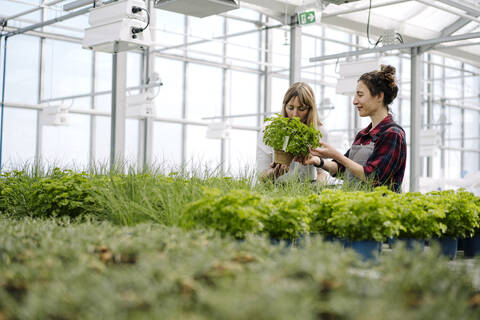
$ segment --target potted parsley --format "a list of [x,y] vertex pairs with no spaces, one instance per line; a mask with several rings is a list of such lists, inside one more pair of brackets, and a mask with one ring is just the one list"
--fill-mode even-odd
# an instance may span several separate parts
[[405,244],[406,249],[413,249],[414,245],[418,245],[422,251],[425,244],[425,240],[435,236],[441,236],[446,230],[446,225],[442,222],[445,216],[443,208],[436,203],[431,201],[428,197],[417,192],[396,195],[392,195],[396,207],[395,211],[399,220],[401,225],[398,237],[393,239],[392,243],[399,241]]
[[270,238],[272,243],[276,244],[282,240],[290,244],[301,235],[309,231],[309,227],[311,210],[305,197],[299,197],[283,198],[278,197],[270,200],[272,210],[266,215],[262,216],[263,218],[262,222],[264,226],[264,231]]
[[439,237],[434,239],[440,246],[443,254],[453,260],[455,258],[458,244],[458,238],[468,238],[473,236],[475,232],[479,227],[479,214],[477,206],[475,204],[475,196],[472,194],[463,190],[456,191],[449,190],[447,191],[438,191],[429,193],[429,199],[442,207],[445,213],[445,216],[442,221],[446,226],[445,232]]
[[264,119],[268,123],[264,130],[263,142],[274,149],[274,162],[284,164],[290,164],[294,156],[305,156],[308,154],[310,145],[313,148],[320,146],[319,139],[321,137],[321,133],[312,126],[308,126],[301,122],[298,117],[288,118],[284,117],[279,114],[275,116]]
[[396,217],[395,207],[391,197],[392,192],[384,187],[376,189],[374,192],[365,192],[361,191],[349,193],[343,199],[336,202],[333,208],[332,215],[328,220],[335,236],[345,239],[345,247],[351,248],[359,254],[364,260],[375,259],[375,254],[380,253],[382,241],[389,237],[397,236],[401,228],[400,223]]
[[186,221],[185,226],[190,228],[200,226],[215,229],[223,235],[230,235],[237,239],[244,239],[248,233],[261,233],[264,227],[262,221],[265,216],[269,214],[272,209],[268,201],[263,198],[260,194],[252,191],[244,190],[233,190],[225,194],[217,189],[206,188],[204,191],[204,196],[188,205],[185,212]]

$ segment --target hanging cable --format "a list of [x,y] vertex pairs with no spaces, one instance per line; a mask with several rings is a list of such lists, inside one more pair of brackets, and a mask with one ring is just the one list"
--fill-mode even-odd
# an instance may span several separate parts
[[4,111],[5,97],[6,75],[6,66],[7,44],[7,40],[8,36],[5,36],[4,43],[3,63],[2,82],[2,97],[1,101],[0,122],[0,172],[2,168],[2,159],[3,139],[3,129]]
[[382,37],[379,37],[376,42],[372,42],[370,39],[370,20],[371,12],[372,0],[370,0],[369,3],[368,15],[367,24],[367,39],[370,45],[374,45],[375,48],[381,41],[382,39]]
[[135,39],[136,38],[136,34],[145,31],[148,27],[150,23],[150,15],[147,9],[141,7],[135,6],[133,7],[132,8],[132,13],[137,13],[143,10],[144,11],[146,12],[147,16],[147,22],[146,26],[142,28],[138,28],[134,27],[132,29],[133,38]]

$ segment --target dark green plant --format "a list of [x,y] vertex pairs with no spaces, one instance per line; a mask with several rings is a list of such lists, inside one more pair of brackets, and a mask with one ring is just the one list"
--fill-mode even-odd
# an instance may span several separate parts
[[294,155],[307,156],[310,147],[314,148],[320,146],[319,142],[319,138],[321,138],[321,133],[312,126],[308,126],[303,123],[296,117],[290,119],[277,114],[276,117],[270,117],[265,119],[266,122],[270,122],[265,126],[263,140],[265,144],[276,150],[283,150],[284,141],[288,135],[289,139],[285,151],[291,153]]
[[22,171],[13,171],[2,175],[0,203],[3,212],[10,215],[19,216],[53,217],[64,216],[77,217],[81,215],[96,214],[98,209],[98,204],[91,195],[91,191],[96,188],[97,180],[91,178],[85,173],[76,173],[71,170],[62,170],[58,168],[54,168],[51,174],[44,176],[30,176]]

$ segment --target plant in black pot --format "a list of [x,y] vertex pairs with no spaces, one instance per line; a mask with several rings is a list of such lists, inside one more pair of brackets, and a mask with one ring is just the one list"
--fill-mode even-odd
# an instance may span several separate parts
[[351,247],[366,260],[375,258],[375,252],[380,252],[382,242],[388,237],[392,237],[397,236],[401,228],[400,221],[396,218],[395,207],[390,195],[392,193],[383,187],[377,189],[373,192],[353,192],[341,200],[337,201],[332,212],[332,216],[327,220],[331,226],[334,234],[338,237],[346,239],[345,243],[346,247]]
[[436,203],[444,209],[445,217],[441,220],[446,226],[446,231],[438,238],[434,238],[435,242],[439,243],[443,254],[447,255],[451,260],[455,259],[458,240],[459,237],[464,238],[472,237],[477,229],[479,228],[479,213],[474,203],[474,197],[471,193],[460,190],[456,192],[452,190],[446,191],[438,191],[429,193],[428,196],[427,201],[431,201]]
[[306,197],[299,197],[283,198],[273,198],[270,202],[272,210],[270,210],[269,214],[264,216],[262,221],[264,226],[264,231],[270,238],[273,243],[278,243],[283,240],[290,244],[301,235],[309,232],[310,215],[311,215],[309,206],[308,206]]
[[414,246],[419,246],[422,251],[425,244],[425,240],[435,236],[441,236],[446,230],[446,225],[442,222],[445,215],[444,209],[435,202],[429,201],[429,198],[418,192],[395,195],[392,196],[396,207],[397,217],[401,225],[398,237],[391,242],[395,243],[398,241],[404,244],[407,249],[413,249]]
[[187,228],[201,227],[214,229],[218,231],[223,235],[230,235],[238,239],[244,239],[247,234],[252,233],[259,233],[263,231],[263,225],[262,220],[269,214],[272,209],[268,201],[266,200],[258,193],[246,190],[233,190],[225,194],[217,189],[205,188],[203,197],[187,206],[185,213],[183,225]]
[[321,137],[321,133],[312,126],[308,126],[301,122],[299,118],[288,118],[284,117],[277,113],[276,116],[272,117],[266,118],[264,122],[268,122],[264,130],[263,142],[274,149],[274,162],[284,164],[290,164],[294,156],[307,156],[310,147],[314,148],[320,146],[319,139]]

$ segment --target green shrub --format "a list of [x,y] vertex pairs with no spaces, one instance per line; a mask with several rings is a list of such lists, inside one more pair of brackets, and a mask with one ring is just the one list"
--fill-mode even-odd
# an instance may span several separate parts
[[437,204],[442,207],[445,213],[445,216],[442,221],[446,225],[446,229],[442,236],[453,238],[456,237],[471,237],[479,227],[479,215],[478,208],[475,204],[476,198],[472,193],[461,190],[456,192],[452,190],[446,191],[437,191],[429,193],[427,199]]
[[52,174],[44,177],[36,177],[28,176],[24,171],[15,171],[3,174],[3,179],[1,185],[1,194],[0,201],[3,213],[19,216],[54,217],[64,216],[77,217],[84,214],[96,213],[98,208],[97,204],[91,194],[91,190],[95,188],[96,184],[96,180],[91,179],[86,173],[76,173],[71,170],[62,170],[58,168],[54,168]]
[[204,196],[200,199],[189,204],[186,209],[186,217],[187,221],[186,226],[190,221],[190,227],[196,226],[200,226],[217,230],[223,235],[229,235],[242,240],[249,233],[257,233],[263,231],[263,218],[269,214],[271,207],[269,203],[265,201],[261,195],[255,192],[244,190],[233,190],[226,194],[222,195],[220,190],[208,188],[204,190]]
[[430,201],[430,197],[423,195],[420,193],[407,193],[395,196],[394,197],[394,201],[397,207],[396,211],[401,225],[401,229],[398,236],[401,238],[407,238],[428,239],[434,236],[441,236],[446,230],[446,225],[442,222],[445,216],[443,209],[438,203]]
[[310,145],[312,148],[319,147],[319,138],[321,137],[321,133],[312,126],[308,126],[302,123],[297,117],[290,119],[277,114],[276,117],[265,118],[265,122],[271,122],[265,127],[263,139],[264,143],[276,150],[283,150],[284,141],[287,136],[289,137],[288,144],[285,151],[293,154],[294,155],[300,155],[304,156],[308,154]]
[[328,219],[332,216],[336,202],[341,201],[345,196],[345,192],[338,190],[324,189],[320,195],[310,195],[308,198],[308,203],[311,209],[311,214],[310,231],[316,233],[326,236],[327,235],[333,235],[333,230],[332,225],[328,223]]
[[295,197],[287,198],[283,197],[281,198],[273,198],[271,201],[271,205],[272,209],[265,218],[264,223],[264,232],[274,239],[295,239],[304,233],[309,232],[309,227],[311,211],[306,197]]
[[392,237],[397,236],[401,228],[400,223],[396,217],[395,208],[391,195],[394,193],[384,187],[377,188],[375,192],[357,192],[345,193],[344,199],[338,199],[333,208],[332,215],[327,222],[331,225],[334,235],[338,237],[350,240],[370,240],[383,241],[388,237]]

